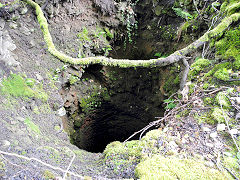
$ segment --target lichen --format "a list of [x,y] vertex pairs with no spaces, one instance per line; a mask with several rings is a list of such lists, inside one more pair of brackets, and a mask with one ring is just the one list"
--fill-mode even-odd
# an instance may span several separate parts
[[193,180],[204,179],[208,180],[209,179],[215,179],[222,180],[230,178],[231,179],[229,175],[228,176],[225,172],[221,172],[215,169],[205,166],[203,161],[195,159],[183,159],[173,156],[167,157],[167,158],[161,155],[156,155],[151,158],[149,158],[146,160],[137,165],[136,170],[135,170],[137,178],[144,179],[189,179]]

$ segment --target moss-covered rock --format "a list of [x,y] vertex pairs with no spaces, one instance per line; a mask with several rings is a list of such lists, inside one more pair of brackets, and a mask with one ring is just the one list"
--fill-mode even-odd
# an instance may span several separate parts
[[220,80],[227,81],[230,79],[229,73],[227,69],[225,68],[223,68],[218,70],[214,73],[214,77],[215,77]]
[[209,66],[211,62],[209,61],[211,60],[205,59],[200,59],[202,58],[198,59],[191,65],[191,69],[189,73],[189,77],[190,79],[194,79],[196,76],[197,75],[202,71],[203,71],[205,67]]
[[36,84],[34,79],[24,78],[21,75],[17,74],[11,74],[10,76],[2,81],[2,86],[0,86],[0,91],[2,94],[9,95],[14,97],[18,97],[25,98],[25,99],[35,97],[42,100],[42,101],[46,101],[48,99],[48,95],[43,89],[41,85],[42,84]]
[[211,179],[216,179],[221,180],[219,179],[225,180],[223,179],[231,178],[225,173],[224,173],[212,168],[210,168],[204,165],[204,161],[193,159],[182,159],[175,156],[165,157],[161,155],[156,155],[138,164],[136,168],[136,176],[141,179],[182,179],[186,180],[187,179],[191,180],[206,179],[206,180]]

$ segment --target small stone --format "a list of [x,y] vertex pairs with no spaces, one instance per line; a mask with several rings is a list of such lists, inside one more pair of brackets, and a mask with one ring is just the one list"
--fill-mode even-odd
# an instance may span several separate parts
[[17,29],[17,23],[11,22],[10,21],[9,26],[11,29]]
[[174,149],[178,148],[178,146],[175,141],[171,141],[170,140],[169,145],[172,149]]
[[30,42],[31,49],[32,48],[36,46],[36,44],[35,40],[31,39]]
[[183,144],[188,143],[188,141],[184,138],[183,137],[181,141],[182,143]]
[[240,97],[236,97],[235,99],[238,105],[240,105]]
[[216,138],[218,136],[217,132],[214,132],[210,134],[211,139],[212,138]]
[[212,148],[215,146],[211,143],[206,143],[206,146]]
[[21,30],[22,33],[28,36],[32,33],[31,32],[27,27],[23,26],[22,26],[20,30]]
[[238,130],[236,129],[232,129],[228,132],[233,135],[238,134]]
[[0,30],[3,30],[5,26],[5,20],[2,18],[0,18]]
[[165,127],[163,130],[164,134],[165,133],[168,131],[168,127]]
[[16,125],[17,123],[17,121],[13,120],[11,121],[10,122],[11,125]]
[[189,136],[190,135],[186,134],[185,133],[184,138],[189,138]]
[[25,121],[25,118],[19,116],[15,118],[17,119],[15,120],[21,121],[21,122]]
[[206,161],[208,162],[205,162],[205,165],[209,167],[213,167],[212,168],[216,165],[212,162],[210,161]]
[[224,131],[226,127],[226,125],[222,123],[223,124],[218,124],[217,127],[217,131]]
[[24,8],[21,8],[19,13],[22,15],[26,14],[28,12],[28,8],[26,7],[22,7]]
[[66,111],[64,107],[60,108],[57,112],[58,117],[59,116],[63,116],[66,115]]
[[202,127],[202,130],[205,132],[210,132],[212,130],[210,128],[206,127]]
[[0,146],[4,148],[8,147],[8,145],[9,147],[11,143],[9,141],[5,140],[1,140],[0,142]]
[[195,139],[191,137],[189,139],[192,143],[193,141],[194,143]]
[[238,77],[238,73],[232,73],[231,76],[237,78]]
[[223,152],[223,154],[229,157],[232,157],[232,154],[229,152]]
[[37,80],[42,81],[43,79],[43,78],[40,74],[36,74],[36,76]]

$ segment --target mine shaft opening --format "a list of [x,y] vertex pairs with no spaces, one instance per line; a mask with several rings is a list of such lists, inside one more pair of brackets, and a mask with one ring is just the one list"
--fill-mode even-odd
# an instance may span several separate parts
[[[81,97],[78,107],[79,110],[71,116],[74,131],[70,134],[71,142],[81,149],[91,152],[103,152],[107,144],[114,141],[120,141],[122,142],[135,132],[143,128],[156,119],[155,117],[162,116],[164,112],[163,103],[164,96],[162,83],[164,79],[162,75],[165,71],[164,68],[128,68],[106,67],[99,65],[92,65],[85,69],[83,77],[84,83],[89,83],[85,86],[94,86],[101,87],[101,89],[90,89],[87,96],[89,98]],[[140,138],[139,136],[135,136],[131,140]],[[95,95],[97,91],[99,95]]]
[[[155,117],[163,116],[165,110],[163,105],[163,101],[167,96],[166,91],[173,91],[179,89],[179,79],[178,75],[174,74],[172,67],[161,67],[145,68],[141,67],[131,68],[126,68],[110,67],[98,65],[91,65],[86,68],[82,78],[82,83],[77,86],[86,87],[81,89],[85,93],[76,95],[79,96],[76,110],[69,118],[73,127],[70,133],[71,142],[81,149],[91,152],[103,152],[107,144],[114,141],[124,141],[135,132],[143,128],[156,119]],[[152,11],[146,13],[140,9],[143,7],[137,7],[137,20],[139,23],[139,28],[135,31],[137,35],[133,37],[133,42],[122,40],[116,40],[112,46],[113,48],[109,55],[113,58],[118,59],[134,59],[145,60],[167,55],[175,51],[176,41],[173,41],[173,35],[176,31],[177,26],[183,21],[179,18],[165,15],[161,17],[154,15]],[[130,140],[139,139],[139,135],[134,137]],[[174,67],[176,73],[178,68]],[[162,26],[167,28],[158,28]]]

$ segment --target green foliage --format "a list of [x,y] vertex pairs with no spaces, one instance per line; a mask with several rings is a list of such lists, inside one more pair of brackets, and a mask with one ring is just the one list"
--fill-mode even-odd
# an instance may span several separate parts
[[39,127],[35,124],[32,122],[30,118],[26,118],[24,121],[25,124],[33,131],[38,134],[40,134],[41,133]]
[[78,33],[77,36],[78,37],[80,41],[84,43],[84,42],[89,41],[91,40],[89,36],[89,33],[86,27],[83,27],[83,28],[82,32]]
[[180,8],[176,8],[172,7],[172,8],[176,14],[178,16],[184,19],[188,19],[186,20],[190,19],[193,19],[193,16],[187,12],[183,10]]
[[237,157],[233,157],[225,156],[223,158],[223,163],[226,168],[233,170],[238,173],[233,173],[237,176],[236,177],[240,178],[239,169],[239,159],[238,161]]
[[82,110],[85,114],[89,114],[94,111],[101,106],[103,100],[108,101],[110,97],[106,88],[102,88],[98,87],[95,86],[91,91],[91,94],[89,96],[81,98],[80,102],[80,106]]
[[172,109],[176,107],[176,104],[174,103],[174,99],[166,99],[165,98],[164,103],[167,103],[167,107],[166,105],[165,109]]
[[162,53],[158,52],[153,55],[159,58],[162,56]]
[[16,97],[21,97],[27,99],[25,98],[35,97],[45,101],[48,99],[48,96],[44,91],[41,84],[35,84],[36,81],[34,79],[30,78],[24,79],[21,75],[15,74],[11,74],[8,78],[3,80],[2,83],[1,92],[6,95],[10,95]]
[[110,37],[108,38],[113,39],[114,38],[114,34],[110,32],[109,28],[105,27],[104,28],[104,29],[106,33],[107,37]]
[[109,46],[102,48],[104,52],[104,56],[108,56],[109,55],[109,51],[113,50],[112,49],[110,45]]

